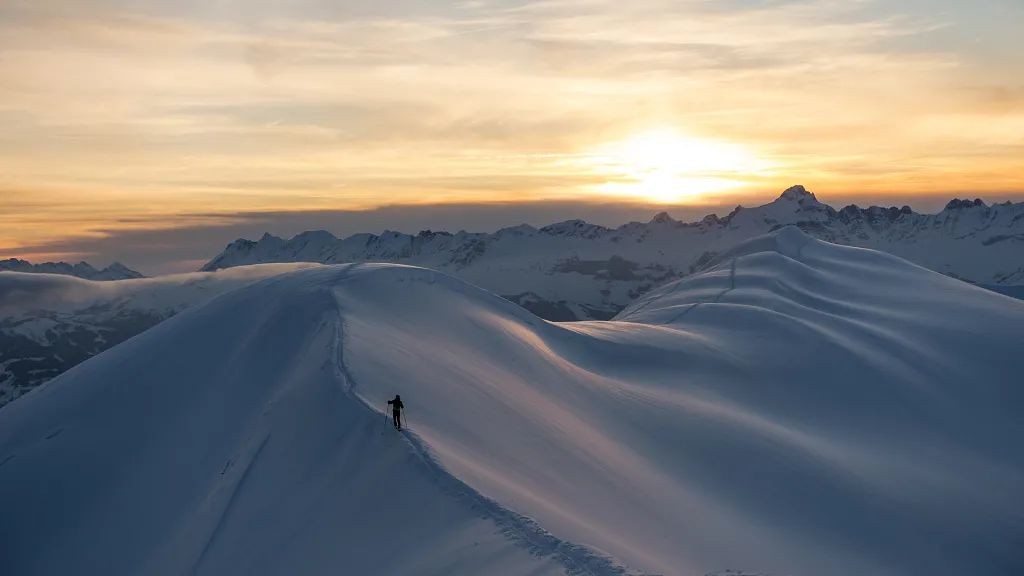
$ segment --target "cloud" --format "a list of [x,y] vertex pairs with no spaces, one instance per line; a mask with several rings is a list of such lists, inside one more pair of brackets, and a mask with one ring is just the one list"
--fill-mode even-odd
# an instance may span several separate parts
[[[611,0],[478,1],[451,4],[431,1],[277,1],[56,0],[44,3],[17,1],[0,5],[0,187],[11,192],[0,199],[0,212],[8,214],[0,246],[35,244],[96,229],[96,222],[153,217],[167,221],[196,212],[269,212],[370,208],[384,204],[474,203],[587,197],[605,176],[581,162],[594,148],[647,129],[668,126],[691,137],[736,143],[778,169],[770,176],[738,177],[737,195],[777,187],[808,177],[840,192],[950,190],[981,186],[990,191],[1020,189],[1021,87],[1006,80],[1024,64],[1021,53],[994,48],[998,41],[1016,47],[1012,12],[1002,13],[1001,26],[977,24],[985,18],[879,1]],[[54,220],[67,223],[65,232],[44,225]]]

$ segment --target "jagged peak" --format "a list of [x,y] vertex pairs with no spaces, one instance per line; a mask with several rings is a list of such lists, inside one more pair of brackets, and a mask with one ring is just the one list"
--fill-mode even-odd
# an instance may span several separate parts
[[114,280],[130,278],[141,278],[145,276],[119,262],[115,262],[102,269],[96,267],[85,261],[80,261],[73,264],[64,261],[54,262],[50,261],[39,263],[33,263],[29,261],[16,258],[11,258],[4,260],[0,260],[0,270],[8,270],[18,272],[63,274],[91,280]]
[[670,216],[666,211],[662,211],[654,216],[650,221],[651,224],[672,224],[678,222]]
[[943,210],[956,210],[975,207],[988,207],[980,198],[975,198],[974,200],[962,199],[954,199],[949,201]]
[[809,191],[802,185],[795,185],[785,189],[776,201],[795,201],[801,205],[814,204],[819,204],[819,202],[814,194]]
[[581,219],[571,219],[544,226],[539,230],[543,232],[562,232],[590,226],[590,224]]
[[721,219],[721,222],[728,223],[742,211],[746,209],[741,205],[737,205],[733,210],[728,213],[725,217]]
[[508,234],[532,234],[538,231],[536,228],[526,223],[523,223],[518,225],[501,228],[495,233],[499,235]]
[[243,241],[240,239],[228,246],[230,247],[234,246],[238,248],[244,249],[275,250],[286,244],[286,239],[266,233],[265,233],[256,241]]
[[128,278],[144,278],[145,276],[141,273],[129,267],[118,261],[115,261],[99,272],[106,274],[116,274]]
[[331,233],[322,229],[320,230],[313,230],[301,232],[292,238],[292,241],[299,240],[304,240],[309,241],[315,239],[334,242],[338,239]]
[[258,242],[244,238],[239,238],[233,241],[232,241],[226,246],[226,250],[236,249],[245,247],[246,248],[250,248],[256,245]]
[[434,231],[429,229],[425,229],[418,232],[416,236],[418,238],[433,238],[439,236],[443,236],[448,237],[452,236],[452,233],[445,231]]

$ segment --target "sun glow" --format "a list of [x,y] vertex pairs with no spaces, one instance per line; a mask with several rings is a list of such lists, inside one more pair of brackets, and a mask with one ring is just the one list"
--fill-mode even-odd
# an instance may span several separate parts
[[607,177],[608,181],[598,186],[599,192],[620,196],[632,196],[660,203],[672,203],[689,200],[698,200],[704,195],[740,187],[745,183],[743,179],[762,174],[769,167],[766,162],[757,158],[744,147],[727,142],[686,136],[669,129],[656,129],[637,134],[624,140],[601,147],[588,161],[595,170]]

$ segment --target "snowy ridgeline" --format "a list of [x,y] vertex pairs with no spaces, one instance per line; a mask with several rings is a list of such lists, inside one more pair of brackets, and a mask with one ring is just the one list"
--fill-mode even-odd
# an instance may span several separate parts
[[[1024,267],[1024,204],[985,205],[979,201],[952,201],[939,215],[918,215],[906,208],[831,209],[800,186],[791,188],[770,204],[688,224],[661,214],[648,223],[631,223],[612,230],[574,220],[537,229],[523,225],[488,234],[425,232],[415,236],[390,232],[380,236],[362,234],[339,240],[325,231],[303,233],[287,241],[266,234],[258,243],[239,239],[203,268],[210,270],[267,262],[395,261],[438,269],[497,293],[548,320],[607,319],[653,288],[699,270],[737,243],[791,222],[811,234],[836,243],[860,245],[886,250],[931,268],[1018,298],[1024,297]],[[187,308],[267,273],[169,275],[143,282],[104,282],[110,286],[93,286],[48,276],[54,273],[104,280],[141,276],[117,264],[99,271],[86,264],[49,263],[36,265],[14,259],[0,262],[0,407],[80,362]],[[4,270],[47,274],[31,279]]]
[[[113,574],[707,574],[896,575],[1023,574],[1024,461],[1021,375],[1024,371],[1024,303],[943,276],[879,252],[825,244],[790,227],[722,254],[703,272],[648,294],[610,322],[548,323],[503,299],[436,271],[393,265],[348,265],[301,270],[260,281],[190,309],[69,371],[0,412],[0,533],[6,569],[14,574],[108,573]],[[388,429],[379,412],[396,392],[405,400],[411,433]]]
[[573,220],[539,228],[523,225],[488,233],[442,232],[360,234],[340,239],[325,231],[305,232],[287,240],[266,234],[259,241],[237,240],[204,266],[204,270],[269,262],[398,262],[440,270],[506,297],[548,320],[608,319],[649,289],[702,269],[706,262],[739,243],[787,225],[796,225],[812,236],[831,242],[886,251],[931,269],[978,284],[1003,286],[1024,284],[1024,203],[987,205],[980,201],[953,200],[938,214],[917,214],[909,208],[847,206],[839,211],[823,203],[801,186],[794,186],[768,205],[737,209],[723,218],[712,214],[698,222],[682,223],[662,213],[647,223],[629,223],[614,229]]
[[254,281],[295,269],[314,266],[310,264],[277,264],[246,267],[214,273],[177,274],[153,278],[114,281],[89,281],[66,275],[44,273],[0,272],[0,407],[12,401],[73,366],[151,327],[188,307],[204,303],[215,296]]

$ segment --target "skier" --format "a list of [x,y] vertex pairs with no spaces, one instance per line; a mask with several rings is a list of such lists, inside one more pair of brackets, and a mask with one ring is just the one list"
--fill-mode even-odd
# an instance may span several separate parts
[[396,394],[395,398],[386,402],[393,407],[392,408],[393,424],[396,430],[401,430],[401,413],[404,407],[400,395]]

